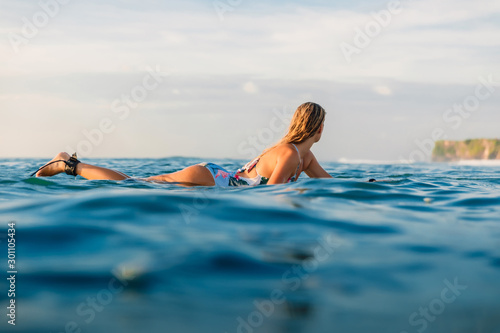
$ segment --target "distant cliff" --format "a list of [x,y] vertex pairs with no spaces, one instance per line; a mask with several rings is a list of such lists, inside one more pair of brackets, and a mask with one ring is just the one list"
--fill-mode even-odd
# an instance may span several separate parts
[[474,140],[456,141],[437,141],[433,151],[432,160],[438,162],[466,160],[500,160],[500,139],[472,139]]

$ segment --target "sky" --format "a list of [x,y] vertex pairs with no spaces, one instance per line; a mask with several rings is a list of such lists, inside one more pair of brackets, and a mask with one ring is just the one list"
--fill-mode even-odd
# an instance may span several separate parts
[[157,158],[175,156],[248,159],[283,136],[294,111],[300,104],[310,101],[318,103],[327,110],[323,139],[312,148],[321,161],[415,161],[428,160],[434,141],[440,139],[496,138],[500,136],[500,2],[483,0],[325,1],[196,0],[154,1],[2,0],[0,16],[0,158],[25,157],[52,157],[60,151],[77,152],[81,158],[150,157]]

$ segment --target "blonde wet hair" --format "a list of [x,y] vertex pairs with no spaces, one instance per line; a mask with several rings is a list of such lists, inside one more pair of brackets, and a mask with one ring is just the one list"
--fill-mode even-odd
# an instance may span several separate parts
[[278,144],[287,143],[293,143],[298,144],[303,142],[316,134],[325,120],[326,112],[319,104],[308,102],[299,106],[295,112],[292,119],[287,133]]
[[288,143],[299,144],[314,136],[318,131],[325,120],[326,114],[325,110],[318,104],[311,102],[307,102],[298,107],[293,116],[287,133],[278,143],[267,149],[259,156],[261,156],[279,145]]

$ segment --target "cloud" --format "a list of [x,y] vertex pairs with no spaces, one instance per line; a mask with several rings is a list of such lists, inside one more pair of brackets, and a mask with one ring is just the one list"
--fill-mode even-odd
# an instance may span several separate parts
[[392,90],[388,87],[387,86],[377,85],[379,86],[374,86],[373,89],[377,94],[385,96],[389,96],[393,94]]
[[256,84],[250,81],[248,82],[246,82],[243,86],[243,91],[244,91],[248,94],[254,94],[258,93],[259,90]]
[[[369,77],[381,77],[419,82],[470,83],[476,80],[478,63],[484,68],[493,68],[497,66],[493,53],[499,45],[500,24],[485,20],[500,14],[499,6],[494,2],[482,1],[471,3],[464,1],[433,2],[425,0],[403,3],[403,11],[392,18],[391,22],[349,66],[338,49],[341,42],[352,42],[356,27],[362,28],[372,17],[370,13],[334,8],[306,8],[296,7],[295,11],[281,11],[278,5],[268,8],[266,12],[248,14],[242,6],[227,14],[235,19],[220,22],[210,5],[197,11],[177,10],[137,11],[116,7],[111,11],[104,5],[94,3],[69,7],[53,22],[25,47],[20,56],[13,55],[8,43],[2,43],[0,71],[13,74],[21,71],[33,73],[104,72],[121,72],[124,67],[159,64],[176,72],[191,75],[246,75],[250,74],[265,78],[358,80]],[[382,2],[374,11],[386,9],[386,4]],[[458,64],[461,70],[459,75],[455,69]],[[11,29],[20,29],[19,23]]]
[[[220,21],[210,2],[188,1],[176,4],[151,1],[136,3],[113,1],[105,4],[98,1],[71,2],[16,55],[5,37],[0,42],[0,111],[4,120],[0,127],[3,137],[18,143],[3,147],[0,156],[14,156],[20,152],[25,156],[51,156],[61,137],[75,141],[83,129],[93,126],[104,115],[110,115],[110,103],[140,82],[147,66],[158,66],[173,74],[117,130],[105,145],[95,151],[96,156],[141,156],[196,155],[238,158],[235,146],[258,129],[267,126],[272,109],[287,107],[291,109],[308,100],[316,101],[326,107],[329,113],[329,128],[317,150],[319,157],[325,159],[343,156],[351,158],[395,158],[413,149],[413,139],[427,134],[431,120],[439,121],[445,109],[469,95],[480,77],[493,73],[500,77],[498,54],[500,50],[500,3],[493,1],[439,0],[402,1],[403,9],[348,65],[339,48],[341,42],[352,43],[357,28],[362,29],[374,17],[370,14],[387,8],[387,2],[355,3],[316,1],[314,5],[294,3],[247,2],[227,13],[224,22]],[[493,134],[499,101],[493,98],[485,102],[480,112],[463,127],[463,132],[451,133],[456,137],[482,136],[481,128]],[[23,15],[28,17],[40,8],[36,5],[9,0],[1,14],[3,34],[21,31]],[[183,142],[160,151],[154,148],[159,142]],[[32,138],[44,137],[49,129],[54,138],[49,142],[33,142]],[[30,140],[22,140],[19,124],[30,131]],[[246,128],[227,126],[245,119]],[[200,142],[200,136],[214,142],[207,147]],[[398,119],[397,127],[390,119]]]

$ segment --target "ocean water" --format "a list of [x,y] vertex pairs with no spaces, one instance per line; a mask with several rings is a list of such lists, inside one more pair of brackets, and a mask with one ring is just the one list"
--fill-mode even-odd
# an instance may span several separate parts
[[[7,332],[300,332],[500,332],[500,166],[429,164],[402,165],[326,163],[325,167],[334,179],[308,179],[304,174],[295,184],[225,189],[204,187],[186,188],[135,180],[119,181],[91,181],[62,174],[51,178],[28,178],[29,174],[46,161],[33,159],[2,159],[0,163],[0,259],[3,276],[7,276],[7,223],[15,221],[16,257],[16,326],[7,324],[10,281],[0,279],[0,332]],[[89,160],[140,178],[174,171],[203,160],[181,158]],[[214,160],[231,170],[240,167],[243,161]],[[369,178],[385,179],[384,183],[366,183]]]

